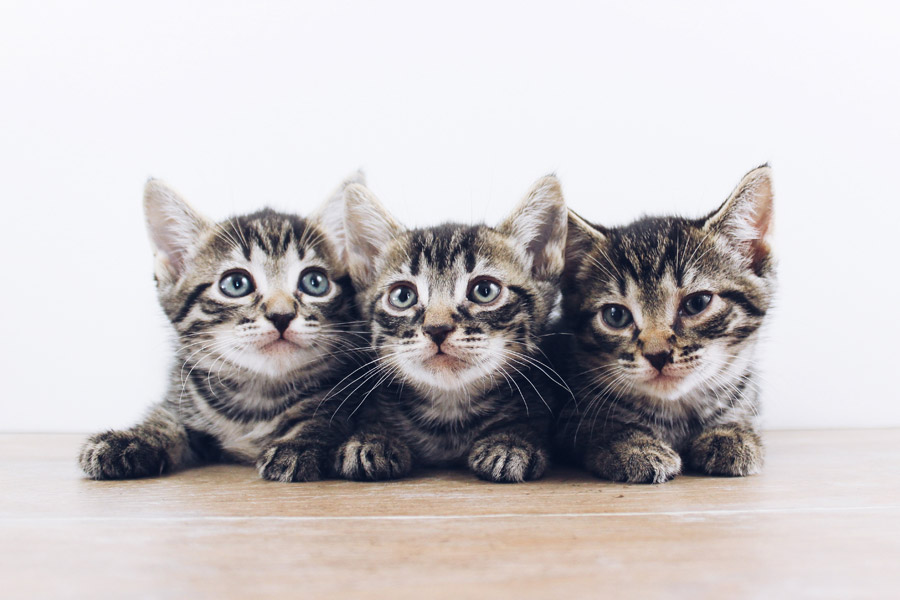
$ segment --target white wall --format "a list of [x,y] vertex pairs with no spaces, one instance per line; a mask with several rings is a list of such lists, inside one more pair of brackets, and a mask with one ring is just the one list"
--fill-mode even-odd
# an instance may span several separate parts
[[168,330],[156,302],[140,205],[141,188],[147,175],[161,176],[214,218],[264,205],[306,213],[347,173],[362,165],[375,192],[409,225],[452,219],[497,221],[536,177],[553,170],[561,176],[570,205],[586,216],[612,224],[653,212],[704,213],[722,200],[745,171],[767,160],[775,167],[782,290],[764,351],[767,423],[772,428],[900,425],[900,401],[896,387],[898,190],[894,176],[900,156],[900,20],[896,3],[762,2],[503,3],[267,2],[155,2],[142,5],[118,2],[4,2],[0,11],[0,183],[4,291],[0,296],[0,431],[86,431],[130,424],[162,391],[168,359]]

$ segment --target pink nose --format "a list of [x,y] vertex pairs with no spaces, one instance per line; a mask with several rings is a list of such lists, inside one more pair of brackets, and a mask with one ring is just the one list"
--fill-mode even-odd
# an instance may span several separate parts
[[440,324],[438,325],[427,325],[423,328],[425,333],[431,338],[438,347],[445,341],[447,337],[455,328],[452,324]]
[[266,318],[272,322],[276,329],[282,334],[286,331],[295,316],[294,314],[282,313],[271,313],[266,315]]
[[665,366],[671,362],[673,353],[670,351],[668,352],[662,352],[650,354],[644,354],[644,358],[647,359],[654,368],[661,372]]

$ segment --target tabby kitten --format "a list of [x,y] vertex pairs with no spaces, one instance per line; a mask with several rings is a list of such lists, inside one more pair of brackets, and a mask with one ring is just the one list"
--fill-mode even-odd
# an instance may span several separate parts
[[[346,437],[341,422],[315,411],[336,382],[352,368],[355,311],[354,291],[335,240],[329,238],[330,219],[343,219],[343,185],[314,217],[307,219],[266,210],[216,223],[207,220],[158,180],[147,181],[143,203],[156,259],[155,274],[160,302],[179,339],[167,394],[140,423],[124,431],[109,431],[91,436],[80,451],[79,465],[93,479],[117,479],[156,475],[202,460],[226,460],[255,464],[262,478],[286,482],[316,480],[329,471],[337,444]],[[361,182],[361,174],[345,183]]]
[[361,314],[370,324],[375,359],[342,385],[351,390],[358,428],[338,452],[335,469],[348,479],[375,480],[402,477],[416,465],[467,465],[478,477],[495,482],[519,482],[540,477],[547,466],[552,424],[552,397],[547,384],[557,376],[541,361],[540,341],[559,296],[558,280],[564,265],[566,211],[558,179],[551,176],[540,179],[514,213],[497,228],[449,224],[421,229],[405,230],[391,217],[369,190],[361,185],[349,185],[346,196],[346,231],[350,274],[357,288]]
[[707,474],[741,476],[760,472],[764,451],[754,423],[759,407],[753,352],[774,291],[775,271],[769,243],[773,199],[770,168],[765,165],[747,174],[724,204],[709,216],[696,220],[674,217],[644,218],[624,227],[607,228],[592,225],[570,211],[566,263],[563,285],[564,319],[575,335],[570,381],[577,400],[563,408],[556,438],[560,448],[599,477],[617,481],[657,483],[673,478],[682,470],[682,456],[690,468]]

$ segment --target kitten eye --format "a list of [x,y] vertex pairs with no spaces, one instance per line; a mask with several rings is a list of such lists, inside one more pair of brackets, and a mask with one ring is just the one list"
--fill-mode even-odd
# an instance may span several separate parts
[[416,304],[418,298],[414,287],[408,284],[398,284],[391,289],[389,293],[389,301],[392,306],[401,310],[409,308]]
[[328,292],[330,287],[328,278],[323,271],[316,269],[311,269],[301,275],[298,285],[300,291],[311,296],[323,296]]
[[704,311],[710,303],[712,299],[712,295],[707,292],[701,292],[692,294],[683,301],[681,308],[681,312],[689,316],[694,316]]
[[495,300],[499,295],[501,291],[501,287],[499,283],[489,279],[481,279],[475,281],[470,290],[468,296],[471,301],[482,304],[487,304]]
[[604,322],[609,326],[615,329],[621,329],[631,324],[633,320],[631,312],[622,305],[614,304],[604,306],[601,313]]
[[254,291],[255,287],[251,276],[248,272],[241,270],[228,272],[222,277],[219,283],[219,288],[223,294],[229,297],[236,298],[242,297],[247,295]]

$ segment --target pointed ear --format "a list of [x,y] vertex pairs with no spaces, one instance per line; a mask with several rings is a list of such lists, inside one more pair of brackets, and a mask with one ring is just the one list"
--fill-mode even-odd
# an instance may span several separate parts
[[567,278],[577,273],[585,258],[594,246],[605,244],[608,240],[604,230],[591,224],[569,208],[568,213],[568,224],[565,261],[565,273]]
[[345,219],[345,189],[352,184],[365,185],[365,176],[362,170],[358,170],[346,178],[345,178],[339,186],[332,192],[327,200],[310,216],[310,220],[316,223],[331,243],[339,260],[345,265],[348,259],[347,238]]
[[764,165],[749,172],[742,180],[721,207],[705,219],[703,226],[704,231],[717,231],[731,241],[745,257],[750,267],[757,273],[761,272],[771,253],[770,243],[773,215],[773,190],[770,166]]
[[538,279],[553,280],[559,277],[563,270],[564,265],[567,224],[566,208],[560,183],[556,175],[549,175],[539,179],[509,217],[497,228],[500,232],[513,238],[526,263],[530,265],[534,276]]
[[375,276],[375,265],[379,255],[395,237],[404,231],[403,227],[396,221],[368,188],[358,183],[351,183],[344,192],[347,261],[352,281],[362,287],[370,285]]
[[156,275],[160,283],[172,283],[183,273],[186,258],[191,248],[196,244],[203,232],[213,225],[196,211],[173,190],[166,186],[162,181],[151,178],[146,182],[143,202],[148,229],[156,260]]

